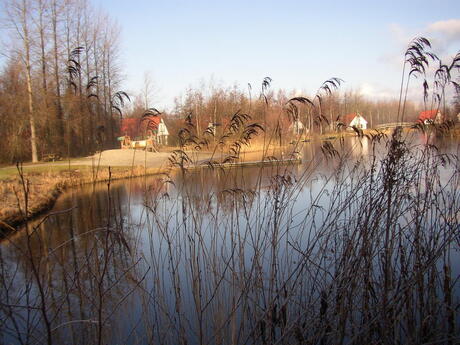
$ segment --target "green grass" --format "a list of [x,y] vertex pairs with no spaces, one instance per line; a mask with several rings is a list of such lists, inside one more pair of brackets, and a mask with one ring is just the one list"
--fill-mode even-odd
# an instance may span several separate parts
[[[29,173],[43,174],[46,173],[57,173],[64,172],[69,170],[68,164],[51,165],[41,164],[36,165],[28,164],[23,165],[24,172]],[[16,166],[10,166],[8,167],[0,168],[0,180],[3,180],[7,179],[12,178],[18,175],[18,171]],[[73,171],[78,170],[83,172],[86,171],[91,171],[92,167],[88,165],[74,165],[70,164],[70,170]],[[54,162],[49,164],[55,164]]]

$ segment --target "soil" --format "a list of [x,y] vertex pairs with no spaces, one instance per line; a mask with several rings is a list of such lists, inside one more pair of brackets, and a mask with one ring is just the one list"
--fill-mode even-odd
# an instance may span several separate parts
[[142,166],[160,168],[164,166],[168,163],[168,157],[172,154],[169,152],[152,152],[137,150],[131,150],[113,149],[111,150],[107,150],[81,160],[74,161],[73,159],[72,164],[80,165],[121,166]]
[[[142,150],[114,149],[100,152],[88,157],[73,159],[71,161],[71,165],[76,166],[80,165],[95,166],[128,167],[144,166],[148,168],[166,168],[169,162],[168,159],[171,155],[171,152],[150,152]],[[211,156],[210,152],[195,152],[187,152],[192,161],[196,162],[207,159]],[[65,165],[70,164],[65,160],[59,161],[35,164],[32,166],[50,166]]]

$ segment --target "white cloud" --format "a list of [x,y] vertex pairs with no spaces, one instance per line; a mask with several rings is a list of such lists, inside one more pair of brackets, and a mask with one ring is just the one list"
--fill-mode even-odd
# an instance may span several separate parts
[[379,59],[380,62],[385,64],[391,68],[393,72],[396,71],[398,72],[401,71],[403,60],[404,62],[404,54],[410,41],[417,35],[407,29],[401,25],[396,23],[391,23],[388,28],[391,35],[395,43],[394,49],[385,52]]
[[411,36],[407,30],[403,27],[400,25],[396,23],[392,23],[390,24],[389,25],[389,30],[394,39],[399,43],[403,45],[407,45],[411,38]]
[[451,20],[439,21],[435,22],[428,25],[427,31],[433,33],[439,33],[443,35],[449,40],[455,41],[460,39],[460,19],[449,19]]
[[449,19],[447,20],[433,22],[417,29],[409,29],[399,24],[395,23],[389,24],[389,29],[390,33],[399,46],[405,49],[411,40],[416,37],[422,36],[427,38],[432,42],[434,50],[440,54],[456,52],[458,48],[458,43],[460,40],[460,19]]
[[451,20],[439,21],[429,24],[426,28],[424,35],[432,41],[433,47],[435,51],[442,60],[450,60],[451,57],[458,52],[458,42],[460,42],[460,19],[449,19]]
[[395,70],[400,68],[404,52],[407,48],[410,41],[416,37],[424,36],[432,43],[432,50],[440,59],[446,63],[450,62],[452,58],[458,51],[460,39],[460,19],[454,18],[449,20],[435,21],[427,24],[421,27],[410,29],[399,24],[395,23],[390,24],[388,28],[391,35],[396,44],[395,49],[381,56],[380,60],[390,66]]
[[359,93],[363,96],[369,98],[382,100],[385,99],[389,99],[393,98],[397,95],[395,91],[388,88],[386,88],[380,85],[368,83],[369,82],[365,82],[359,85]]
[[359,93],[364,96],[373,96],[375,92],[375,90],[373,86],[369,83],[365,83],[361,84],[359,89]]

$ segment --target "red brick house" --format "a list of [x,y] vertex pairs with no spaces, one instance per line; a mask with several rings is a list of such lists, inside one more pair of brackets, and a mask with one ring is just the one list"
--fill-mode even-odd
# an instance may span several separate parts
[[168,143],[168,139],[169,133],[163,120],[160,116],[145,116],[142,118],[126,118],[121,120],[120,132],[121,136],[117,138],[120,142],[122,149],[131,148],[138,148],[155,149],[154,144],[167,145]]

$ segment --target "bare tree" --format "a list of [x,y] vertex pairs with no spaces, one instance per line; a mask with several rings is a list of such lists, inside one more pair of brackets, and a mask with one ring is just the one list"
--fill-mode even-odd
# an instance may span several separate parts
[[32,81],[31,49],[30,25],[31,11],[31,3],[27,0],[11,0],[6,3],[6,10],[9,22],[14,29],[16,36],[22,43],[21,57],[26,70],[26,76],[28,111],[30,130],[30,139],[32,158],[32,162],[38,162],[37,143],[35,117],[33,100]]
[[42,85],[45,102],[47,102],[47,88],[48,90],[47,81],[47,72],[46,49],[46,31],[47,27],[46,22],[46,17],[47,13],[46,13],[48,6],[48,0],[37,0],[38,20],[36,24],[37,30],[39,34],[40,44],[40,57],[42,80]]
[[59,50],[58,48],[59,44],[58,35],[58,25],[60,14],[62,7],[60,0],[52,0],[51,9],[51,20],[52,26],[53,46],[55,88],[56,92],[55,98],[56,106],[56,115],[58,135],[58,143],[59,147],[63,146],[64,135],[63,116],[62,101],[61,97],[60,74]]

